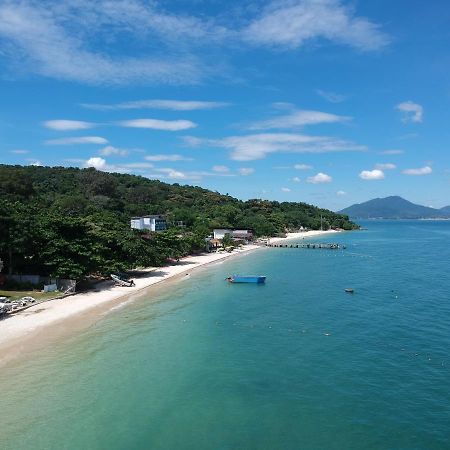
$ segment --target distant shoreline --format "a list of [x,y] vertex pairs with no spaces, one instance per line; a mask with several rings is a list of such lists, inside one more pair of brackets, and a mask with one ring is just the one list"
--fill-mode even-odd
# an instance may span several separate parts
[[[244,255],[263,247],[251,244],[240,250],[236,250],[231,253],[224,252],[205,254],[183,258],[180,263],[164,267],[146,269],[147,275],[135,279],[136,286],[132,288],[124,287],[115,287],[111,281],[102,282],[97,289],[85,293],[81,293],[65,298],[38,304],[29,308],[22,313],[10,316],[0,321],[0,366],[31,350],[53,341],[56,337],[71,331],[82,330],[99,320],[102,316],[127,300],[133,301],[149,292],[150,288],[156,285],[160,286],[168,280],[187,276],[195,269],[239,255]],[[287,240],[319,237],[323,235],[337,233],[333,230],[327,231],[314,230],[309,232],[295,233],[289,233],[283,238],[270,238],[271,243]]]

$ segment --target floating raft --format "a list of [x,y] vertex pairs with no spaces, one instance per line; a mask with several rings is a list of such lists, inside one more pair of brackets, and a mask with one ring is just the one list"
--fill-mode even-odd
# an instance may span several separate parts
[[306,244],[269,244],[265,245],[268,247],[285,248],[290,248],[311,249],[325,249],[332,250],[345,249],[346,247],[347,246],[335,243],[310,243]]

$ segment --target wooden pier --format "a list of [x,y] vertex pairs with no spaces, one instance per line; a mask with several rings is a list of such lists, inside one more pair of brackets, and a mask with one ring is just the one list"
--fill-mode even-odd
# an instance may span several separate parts
[[271,244],[270,243],[265,245],[268,247],[279,248],[286,248],[309,249],[321,249],[334,250],[345,249],[347,246],[335,243],[314,243],[292,244],[281,244],[277,243]]

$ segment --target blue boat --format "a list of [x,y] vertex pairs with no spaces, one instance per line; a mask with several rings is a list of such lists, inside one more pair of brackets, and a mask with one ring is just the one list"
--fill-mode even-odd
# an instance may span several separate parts
[[233,275],[228,277],[225,279],[231,283],[252,283],[261,284],[265,283],[266,277],[267,276],[249,276]]

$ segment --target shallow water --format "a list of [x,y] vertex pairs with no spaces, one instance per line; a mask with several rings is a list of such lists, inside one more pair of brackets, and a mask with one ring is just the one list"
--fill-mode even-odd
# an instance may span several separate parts
[[[365,222],[369,230],[324,237],[316,241],[346,243],[347,250],[265,249],[197,271],[153,300],[151,289],[146,299],[113,311],[80,336],[69,337],[0,372],[2,425],[0,432],[0,448],[5,449],[300,449],[442,449],[450,447],[450,347],[449,304],[450,221]],[[230,285],[223,280],[228,274],[241,272],[267,275],[267,285]],[[354,295],[343,292],[346,286],[356,289]]]

